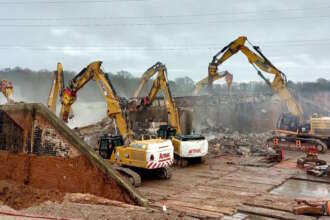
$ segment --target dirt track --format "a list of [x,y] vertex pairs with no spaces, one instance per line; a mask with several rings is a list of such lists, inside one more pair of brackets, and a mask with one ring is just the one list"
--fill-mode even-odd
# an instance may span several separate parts
[[[309,182],[316,185],[315,180],[305,176],[305,172],[296,168],[296,162],[297,158],[305,154],[297,152],[286,152],[286,160],[273,166],[268,164],[259,163],[257,157],[246,158],[233,156],[225,156],[209,159],[207,164],[193,166],[183,169],[176,169],[172,177],[169,181],[145,180],[143,184],[139,189],[150,201],[150,206],[160,207],[165,200],[168,208],[180,212],[184,212],[186,216],[191,216],[200,218],[211,217],[219,217],[222,215],[232,215],[236,212],[252,212],[260,213],[263,211],[257,210],[253,210],[257,207],[263,207],[265,212],[274,212],[273,215],[278,217],[282,215],[279,211],[285,211],[286,219],[304,219],[300,216],[293,216],[292,211],[294,200],[300,195],[280,195],[272,193],[271,191],[295,176],[299,175],[299,181]],[[330,153],[319,156],[330,162]],[[315,199],[312,192],[310,192],[310,198]],[[308,190],[302,187],[301,191]],[[328,183],[330,185],[330,179],[327,179]],[[304,218],[305,219],[313,219],[308,217]],[[314,190],[318,190],[316,186]]]
[[[292,212],[296,195],[272,193],[271,191],[294,177],[298,181],[309,182],[313,184],[317,184],[313,178],[304,176],[304,172],[297,169],[295,164],[297,157],[304,155],[296,152],[287,152],[285,161],[273,166],[256,162],[261,158],[253,157],[221,156],[209,159],[205,165],[195,165],[185,168],[176,168],[171,180],[164,181],[151,178],[145,178],[142,185],[138,190],[149,199],[149,208],[138,207],[115,201],[105,200],[99,197],[81,198],[75,194],[63,194],[55,192],[49,192],[18,187],[11,188],[4,193],[0,193],[0,199],[4,205],[9,205],[15,208],[24,208],[18,213],[46,216],[80,219],[189,219],[220,218],[224,216],[228,219],[244,219],[247,214],[260,216],[258,219],[316,219],[308,216],[295,216]],[[330,153],[320,156],[330,162]],[[164,203],[167,208],[166,214],[161,210]],[[330,180],[325,179],[325,184],[329,186]],[[5,184],[1,183],[2,191],[4,191]],[[6,206],[0,206],[0,210],[6,208]],[[24,195],[32,193],[32,197]],[[15,201],[14,197],[22,198]],[[16,193],[15,189],[21,191]]]

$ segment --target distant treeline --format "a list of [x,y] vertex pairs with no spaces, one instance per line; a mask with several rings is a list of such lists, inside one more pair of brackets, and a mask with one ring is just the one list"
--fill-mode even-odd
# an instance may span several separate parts
[[[15,68],[8,68],[0,70],[0,79],[7,79],[13,83],[16,97],[23,101],[38,102],[46,103],[50,87],[51,82],[54,72],[46,70],[34,71],[17,67]],[[139,78],[126,71],[122,71],[115,73],[108,73],[113,85],[120,96],[131,97],[139,83]],[[315,82],[302,82],[296,83],[289,81],[288,86],[293,90],[298,93],[325,91],[330,91],[330,81],[323,79],[319,79]],[[188,77],[181,77],[174,80],[169,81],[169,85],[174,96],[184,96],[191,95],[194,89],[194,81]],[[231,89],[231,93],[269,93],[271,92],[268,86],[263,82],[238,83],[234,82]],[[103,100],[96,84],[92,82],[86,85],[79,93],[79,100],[88,101]],[[215,84],[213,90],[213,94],[222,94],[227,92],[227,86],[224,84]],[[69,80],[73,78],[76,73],[64,71],[65,84],[67,84]],[[147,83],[146,90],[142,91],[142,95],[146,95],[152,84],[152,79]],[[208,89],[204,89],[200,92],[207,93]]]
[[[297,82],[289,81],[288,80],[287,85],[290,89],[299,93],[310,92],[330,91],[330,81],[327,81],[329,80],[323,78],[319,78],[314,82]],[[270,91],[271,91],[269,87],[266,83],[262,82],[237,83],[233,82],[232,86],[232,90],[235,91],[243,91],[261,93],[266,93]],[[219,86],[222,88],[216,88],[222,90],[224,86]]]

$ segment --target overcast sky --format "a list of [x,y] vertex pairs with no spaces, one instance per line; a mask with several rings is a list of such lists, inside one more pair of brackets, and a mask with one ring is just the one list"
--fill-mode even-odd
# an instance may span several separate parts
[[[54,70],[58,61],[62,62],[64,69],[78,72],[91,61],[102,60],[105,72],[116,72],[120,70],[130,71],[136,76],[140,76],[146,69],[157,61],[161,61],[167,65],[169,77],[173,79],[177,77],[188,76],[197,81],[206,76],[208,64],[215,53],[240,35],[245,35],[254,45],[259,45],[266,56],[280,69],[287,74],[288,79],[296,81],[311,81],[321,77],[330,79],[330,1],[320,0],[279,0],[275,1],[257,0],[239,0],[233,1],[209,0],[121,0],[96,1],[78,0],[0,0],[0,27],[1,31],[0,54],[0,68],[20,66],[35,70],[44,69]],[[218,69],[233,72],[235,81],[260,80],[255,71],[242,54],[237,54]]]

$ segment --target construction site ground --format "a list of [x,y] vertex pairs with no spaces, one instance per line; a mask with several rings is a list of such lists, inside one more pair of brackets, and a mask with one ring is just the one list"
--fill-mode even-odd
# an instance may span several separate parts
[[[330,177],[319,178],[307,176],[304,171],[296,168],[296,159],[305,155],[301,152],[285,151],[285,160],[280,163],[272,164],[260,162],[261,157],[242,157],[229,155],[219,156],[210,156],[205,164],[194,164],[185,168],[176,168],[170,180],[158,180],[154,178],[144,178],[142,186],[137,189],[149,200],[149,208],[139,207],[84,194],[63,194],[55,192],[34,192],[35,198],[23,196],[25,191],[5,182],[0,182],[0,219],[53,219],[51,217],[71,219],[203,219],[207,218],[226,219],[318,219],[312,216],[297,216],[291,211],[295,204],[294,199],[298,198],[317,199],[330,199]],[[319,156],[330,163],[330,152]],[[321,217],[320,219],[330,219],[330,217]],[[165,204],[166,212],[162,211]],[[28,192],[33,189],[24,189]]]

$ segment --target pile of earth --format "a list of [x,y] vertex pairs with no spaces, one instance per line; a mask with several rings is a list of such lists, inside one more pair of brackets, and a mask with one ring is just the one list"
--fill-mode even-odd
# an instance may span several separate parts
[[62,202],[65,194],[59,191],[54,189],[55,190],[37,189],[27,185],[19,184],[15,183],[17,182],[1,180],[0,183],[0,200],[2,204],[13,208],[17,210],[24,209],[29,207],[38,205],[46,201]]

